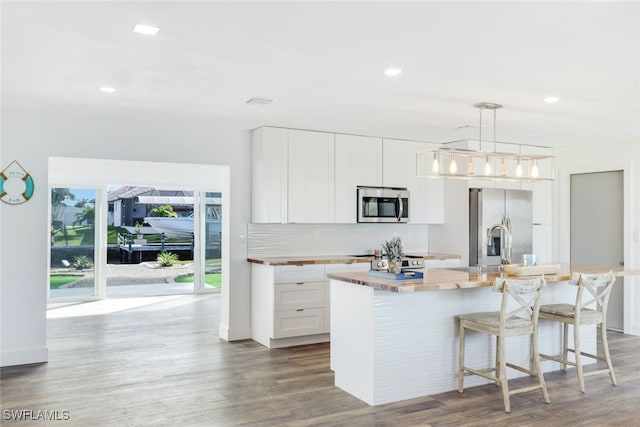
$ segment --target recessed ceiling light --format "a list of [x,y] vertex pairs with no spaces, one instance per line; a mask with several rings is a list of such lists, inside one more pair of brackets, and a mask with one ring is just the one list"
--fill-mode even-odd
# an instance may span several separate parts
[[548,104],[554,104],[559,102],[559,98],[556,96],[551,96],[544,98],[544,102]]
[[115,92],[115,88],[106,86],[102,86],[104,87],[100,87],[100,91],[104,93],[113,93]]
[[273,100],[268,98],[256,97],[246,100],[246,104],[253,105],[267,105],[273,102]]
[[386,76],[393,77],[400,75],[402,72],[402,70],[398,68],[389,68],[384,71],[384,73]]
[[159,29],[158,27],[150,26],[148,25],[138,24],[134,26],[133,32],[135,32],[141,34],[154,36],[158,33]]

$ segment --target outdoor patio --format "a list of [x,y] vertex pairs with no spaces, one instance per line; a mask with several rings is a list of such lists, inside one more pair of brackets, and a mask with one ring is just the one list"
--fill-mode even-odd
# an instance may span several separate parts
[[[137,296],[173,295],[193,293],[193,282],[178,283],[174,281],[177,277],[194,273],[194,267],[192,263],[182,264],[177,264],[171,267],[158,267],[156,262],[145,262],[138,264],[107,264],[107,285],[106,294],[107,298],[123,298]],[[93,286],[93,271],[85,271],[86,276],[70,285],[50,290],[50,298],[79,296],[88,294],[89,288]],[[52,273],[76,272],[75,270],[63,269],[52,269]],[[219,265],[207,266],[207,271],[219,270]]]

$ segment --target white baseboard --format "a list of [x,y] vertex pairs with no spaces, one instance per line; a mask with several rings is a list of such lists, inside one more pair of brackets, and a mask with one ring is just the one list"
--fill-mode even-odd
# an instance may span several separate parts
[[39,363],[43,363],[48,361],[48,347],[43,347],[41,348],[16,350],[10,351],[2,351],[0,354],[0,367],[12,366]]
[[251,339],[252,335],[251,327],[235,328],[230,328],[224,325],[220,325],[219,332],[219,337],[227,341],[234,341],[247,339]]

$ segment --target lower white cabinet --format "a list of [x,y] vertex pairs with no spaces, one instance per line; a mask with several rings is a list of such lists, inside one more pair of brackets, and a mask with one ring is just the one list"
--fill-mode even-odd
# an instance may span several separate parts
[[460,258],[454,259],[444,258],[442,259],[428,259],[424,260],[425,268],[439,268],[456,267],[460,267]]
[[273,338],[280,338],[327,333],[329,332],[325,327],[325,308],[328,304],[327,291],[327,282],[303,282],[282,284],[274,283],[274,327]]
[[329,289],[329,282],[326,278],[326,273],[341,271],[369,271],[369,263],[355,263],[351,264],[323,264],[272,266],[261,264],[252,264],[251,293],[252,339],[270,348],[275,348],[329,341],[330,324]]
[[320,308],[303,308],[292,310],[276,311],[274,314],[274,338],[283,338],[326,333],[325,326],[325,310],[323,306]]

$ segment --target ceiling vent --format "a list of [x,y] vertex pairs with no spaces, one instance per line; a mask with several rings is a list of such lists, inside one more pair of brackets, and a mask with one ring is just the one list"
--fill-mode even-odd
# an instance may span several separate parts
[[246,101],[246,104],[253,105],[267,105],[273,102],[273,100],[268,98],[255,97]]

